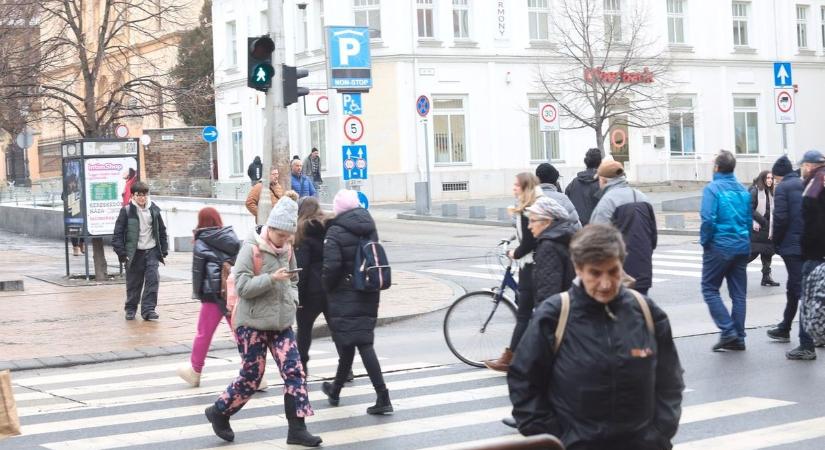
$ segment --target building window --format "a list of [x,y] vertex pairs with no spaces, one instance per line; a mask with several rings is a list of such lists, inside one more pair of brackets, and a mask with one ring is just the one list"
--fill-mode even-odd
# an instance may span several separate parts
[[822,6],[820,12],[821,10],[821,32],[822,46],[825,50],[825,6]]
[[326,149],[326,121],[325,117],[320,119],[314,119],[309,121],[310,141],[310,148],[317,148],[319,151],[319,155],[321,159],[321,170],[326,170],[326,162],[327,158]]
[[232,151],[232,175],[243,175],[243,142],[242,119],[241,114],[229,115]]
[[453,10],[453,23],[454,39],[469,39],[469,0],[452,0]]
[[380,0],[353,0],[354,2],[353,12],[356,26],[366,27],[370,29],[370,38],[381,38],[380,7]]
[[318,13],[318,17],[320,28],[320,42],[323,43],[324,41],[325,16],[324,9],[324,0],[317,0]]
[[605,39],[609,42],[622,42],[621,16],[621,0],[604,0],[604,17]]
[[685,13],[685,0],[667,0],[668,28],[668,42],[671,44],[683,44],[686,42],[684,33]]
[[796,5],[796,30],[798,47],[801,49],[805,49],[808,47],[807,42],[807,25],[808,7],[803,5]]
[[236,21],[231,21],[226,23],[226,31],[228,48],[227,49],[227,60],[230,68],[237,67],[238,63],[237,38]]
[[670,144],[670,154],[673,156],[690,156],[695,154],[695,127],[693,107],[693,99],[689,97],[674,97],[669,99],[669,122]]
[[529,99],[528,103],[529,111],[530,155],[530,160],[534,162],[543,161],[560,160],[559,141],[559,131],[554,131],[544,132],[540,131],[538,105],[548,101],[544,99]]
[[732,2],[733,34],[734,46],[749,46],[748,31],[748,25],[749,3],[743,2]]
[[298,17],[296,25],[297,29],[295,35],[295,44],[296,52],[306,51],[308,48],[308,23],[307,8],[297,9]]
[[549,40],[549,20],[550,16],[549,5],[549,0],[528,0],[528,8],[529,36],[530,40]]
[[260,34],[263,35],[267,35],[269,32],[269,20],[268,11],[264,10],[266,11],[261,11],[260,16]]
[[418,38],[434,38],[433,21],[433,0],[416,0],[417,6],[417,22]]
[[757,98],[753,97],[734,97],[734,112],[735,150],[737,154],[759,154],[758,133],[758,119]]
[[452,163],[467,163],[467,160],[464,102],[463,98],[434,98],[433,105],[434,145],[435,163],[447,164]]

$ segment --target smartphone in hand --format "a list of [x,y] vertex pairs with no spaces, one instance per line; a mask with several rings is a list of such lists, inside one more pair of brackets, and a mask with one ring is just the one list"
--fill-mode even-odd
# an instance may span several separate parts
[[286,273],[291,274],[297,273],[302,271],[304,269],[300,268],[298,268],[291,270],[287,270]]

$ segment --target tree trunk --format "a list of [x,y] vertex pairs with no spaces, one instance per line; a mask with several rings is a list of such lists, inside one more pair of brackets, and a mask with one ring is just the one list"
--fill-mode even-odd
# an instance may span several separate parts
[[608,153],[605,151],[604,142],[605,136],[602,132],[602,128],[601,124],[597,124],[594,128],[595,133],[597,142],[596,143],[603,157],[606,157]]
[[107,262],[105,256],[105,252],[103,240],[102,238],[92,238],[93,258],[94,266],[95,280],[99,282],[105,281],[108,279],[107,270]]

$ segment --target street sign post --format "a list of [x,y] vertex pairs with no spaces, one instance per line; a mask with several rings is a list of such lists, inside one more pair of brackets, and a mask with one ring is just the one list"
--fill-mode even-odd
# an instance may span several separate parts
[[792,88],[776,88],[774,97],[775,101],[775,109],[776,123],[780,124],[795,123],[795,105],[793,95]]
[[210,181],[210,192],[214,191],[214,167],[213,148],[213,144],[218,138],[219,134],[218,129],[214,126],[205,126],[202,131],[202,136],[204,140],[208,143],[209,151],[209,157],[210,163],[209,167]]
[[[774,62],[773,67],[773,75],[775,88],[774,102],[775,106],[776,122],[782,125],[782,146],[784,154],[788,154],[787,123],[795,123],[795,109],[793,91],[792,66],[790,62]],[[790,88],[788,89],[778,89],[780,88]]]
[[118,124],[115,128],[114,133],[117,138],[126,138],[129,134],[129,128],[124,124]]
[[342,100],[343,114],[348,116],[352,116],[361,115],[362,111],[362,100],[361,93],[342,93]]
[[349,116],[344,122],[344,131],[345,137],[353,143],[359,141],[363,136],[364,130],[364,126],[362,121],[356,116]]
[[560,131],[559,116],[558,112],[559,110],[558,104],[554,103],[541,103],[539,106],[539,127],[541,132]]
[[219,133],[215,126],[205,126],[202,131],[202,136],[205,142],[209,143],[213,143],[218,139]]
[[425,157],[426,171],[426,196],[424,208],[424,212],[427,216],[431,214],[431,174],[430,169],[429,146],[428,121],[427,117],[430,111],[431,106],[429,98],[425,95],[421,95],[416,99],[415,108],[417,113],[421,118],[424,130]]
[[426,118],[430,110],[430,103],[429,99],[426,95],[422,95],[417,98],[416,103],[416,110],[419,115]]
[[790,62],[774,62],[774,68],[773,72],[774,76],[774,83],[775,87],[789,87],[793,85],[792,78],[792,68]]
[[368,179],[367,149],[366,145],[344,145],[342,148],[343,170],[343,181],[358,180],[364,180]]
[[351,91],[355,90],[368,91],[372,87],[371,68],[370,41],[369,29],[365,27],[326,26],[327,70],[328,88],[343,91]]

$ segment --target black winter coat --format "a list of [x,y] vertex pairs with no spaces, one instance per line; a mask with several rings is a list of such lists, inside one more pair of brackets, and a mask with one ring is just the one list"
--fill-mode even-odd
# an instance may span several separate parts
[[556,295],[545,301],[536,309],[510,366],[507,377],[514,416],[520,432],[525,435],[548,433],[558,436],[567,448],[606,449],[660,450],[671,448],[670,440],[675,435],[681,414],[683,374],[667,315],[651,301],[647,300],[655,326],[655,337],[649,334],[641,308],[631,293],[622,287],[617,298],[605,305],[589,297],[581,286],[574,284],[568,292],[571,298],[569,315],[563,340],[558,353],[554,354],[555,331],[560,313],[560,296]]
[[221,272],[222,264],[227,261],[233,264],[242,244],[231,226],[211,227],[198,229],[195,233],[193,250],[192,277],[193,297],[202,300],[200,302],[217,303],[225,315],[227,312],[225,299],[221,298]]
[[619,206],[614,213],[612,219],[613,224],[621,231],[626,245],[627,252],[624,264],[624,271],[636,279],[635,288],[642,290],[650,289],[652,283],[652,259],[654,250],[657,245],[658,238],[655,215],[652,205],[646,202],[635,202]]
[[[128,271],[136,253],[139,240],[140,228],[140,221],[138,217],[137,206],[130,202],[127,206],[122,207],[116,221],[112,239],[112,244],[114,252],[121,258],[127,258],[126,267]],[[165,225],[163,221],[160,208],[154,202],[148,201],[148,206],[152,219],[152,233],[158,249],[160,253],[159,261],[165,264],[165,258],[168,254],[168,238]]]
[[593,211],[598,202],[596,195],[600,189],[598,181],[596,177],[596,169],[588,169],[578,173],[576,178],[569,183],[564,192],[574,205],[578,213],[581,224],[583,226],[588,224]]
[[802,205],[802,193],[804,189],[804,184],[797,172],[791,172],[783,178],[781,182],[776,185],[774,202],[773,221],[773,240],[778,254],[784,256],[798,256],[802,255],[800,242],[803,230]]
[[576,229],[570,222],[555,222],[537,238],[537,245],[534,257],[533,275],[534,298],[537,305],[546,299],[558,293],[569,289],[575,276],[575,272],[569,255],[569,243]]
[[297,266],[303,269],[299,276],[298,288],[299,300],[301,307],[323,312],[327,307],[327,299],[322,280],[323,256],[324,239],[326,232],[325,226],[321,222],[313,221],[306,225],[305,233],[301,242],[295,248]]
[[803,198],[803,216],[804,228],[801,243],[803,260],[821,260],[825,259],[825,167],[821,167],[814,172],[806,182]]
[[749,190],[751,197],[751,202],[752,218],[760,227],[759,231],[755,231],[752,225],[750,230],[751,246],[751,254],[762,254],[760,253],[770,254],[774,254],[774,245],[770,238],[770,219],[772,214],[770,200],[772,194],[767,190],[766,210],[764,215],[759,214],[757,210],[758,202],[758,195],[762,195],[756,186],[752,186]]
[[348,346],[373,343],[380,296],[378,292],[363,292],[354,290],[351,283],[356,248],[362,238],[377,241],[378,237],[375,224],[369,212],[362,208],[355,208],[339,215],[330,222],[324,242],[322,278],[324,287],[327,293],[329,326],[332,332],[333,339],[337,345]]

